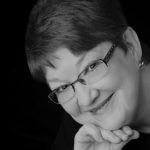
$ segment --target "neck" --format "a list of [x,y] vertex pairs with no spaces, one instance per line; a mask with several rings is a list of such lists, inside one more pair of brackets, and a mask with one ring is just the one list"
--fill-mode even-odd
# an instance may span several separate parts
[[138,118],[136,118],[136,124],[138,124],[138,126],[136,125],[137,130],[138,130],[144,133],[150,133],[150,116],[149,118],[150,114],[150,64],[149,64],[145,66],[139,71],[141,71],[140,82],[141,82],[140,85],[140,89],[139,94],[140,92],[139,99],[139,105],[137,113]]

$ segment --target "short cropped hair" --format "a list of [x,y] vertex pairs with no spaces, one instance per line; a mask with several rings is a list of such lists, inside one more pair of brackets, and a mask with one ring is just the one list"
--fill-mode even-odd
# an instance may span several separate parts
[[78,55],[89,51],[96,46],[102,42],[107,41],[115,42],[117,36],[119,45],[126,51],[125,43],[123,41],[122,35],[128,26],[128,24],[123,13],[120,5],[117,0],[39,0],[32,10],[30,15],[26,33],[26,41],[25,43],[27,60],[30,71],[33,77],[41,81],[45,81],[44,66],[47,65],[54,68],[53,63],[48,60],[48,56],[55,52],[59,47],[65,47],[69,49],[73,54]]

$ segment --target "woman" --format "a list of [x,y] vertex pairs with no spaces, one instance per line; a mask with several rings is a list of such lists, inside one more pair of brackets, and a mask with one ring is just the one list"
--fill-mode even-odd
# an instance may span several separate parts
[[115,0],[65,0],[45,0],[41,0],[34,8],[31,15],[26,38],[26,51],[28,64],[32,75],[37,79],[46,83],[52,90],[48,97],[54,102],[61,105],[68,114],[77,122],[82,126],[76,134],[74,141],[74,150],[81,150],[96,149],[99,150],[120,150],[130,141],[139,137],[139,132],[150,133],[150,118],[146,117],[150,115],[150,69],[149,58],[142,57],[142,53],[143,49],[136,33],[128,24],[117,1]]

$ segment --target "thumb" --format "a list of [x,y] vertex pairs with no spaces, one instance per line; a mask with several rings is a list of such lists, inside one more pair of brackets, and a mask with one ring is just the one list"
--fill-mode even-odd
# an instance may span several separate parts
[[88,147],[94,147],[98,144],[95,144],[103,140],[102,139],[102,138],[100,130],[95,125],[91,124],[86,124],[82,126],[79,130],[75,136],[74,141],[74,150],[87,150],[92,149]]
[[99,129],[99,127],[98,129],[95,125],[91,124],[86,124],[82,126],[79,130],[75,136],[75,142],[86,142],[91,140],[98,141],[102,141],[102,138],[101,133]]

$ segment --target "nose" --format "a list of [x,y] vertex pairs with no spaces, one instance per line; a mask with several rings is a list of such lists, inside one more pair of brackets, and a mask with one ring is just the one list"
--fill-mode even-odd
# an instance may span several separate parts
[[79,106],[84,107],[85,105],[85,107],[93,105],[96,101],[100,95],[100,90],[97,89],[86,85],[82,84],[78,82],[79,83],[74,84],[74,85],[76,96],[77,97]]

